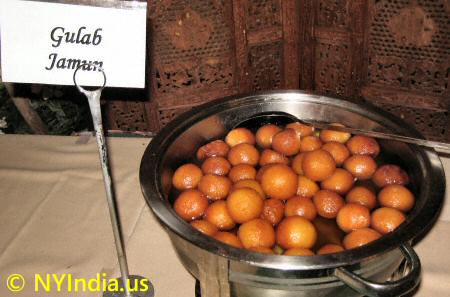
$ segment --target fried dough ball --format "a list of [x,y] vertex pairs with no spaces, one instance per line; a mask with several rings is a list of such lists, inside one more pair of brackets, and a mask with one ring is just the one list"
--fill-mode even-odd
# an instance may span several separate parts
[[276,231],[276,241],[278,245],[285,249],[296,248],[305,248],[309,249],[314,246],[317,239],[317,234],[316,230],[314,226],[311,222],[304,218],[297,216],[291,216],[283,219],[279,224]]
[[375,193],[368,188],[363,186],[355,186],[347,193],[346,198],[346,202],[349,203],[354,203],[359,204],[371,210],[375,208],[377,204],[377,201]]
[[[322,130],[320,133],[320,139],[324,142],[329,142],[334,141],[342,143],[345,143],[350,139],[351,135],[350,133],[337,131],[331,130]],[[334,126],[341,127],[345,127],[345,126],[341,124],[336,123],[332,125]]]
[[231,148],[228,154],[228,159],[230,163],[234,166],[238,165],[239,164],[246,164],[254,166],[258,164],[259,159],[260,155],[258,150],[253,145],[246,143],[242,143],[236,145],[232,147]]
[[344,163],[344,168],[348,170],[351,174],[359,180],[367,180],[371,178],[377,169],[377,165],[373,158],[367,155],[353,155],[347,159]]
[[253,134],[249,129],[240,127],[242,128],[236,128],[232,130],[227,134],[225,138],[225,142],[231,147],[233,147],[239,144],[246,143],[252,145],[254,145],[256,142],[255,136]]
[[269,148],[271,147],[273,138],[275,134],[276,134],[283,130],[279,127],[273,124],[266,124],[258,129],[256,133],[256,142],[260,147],[265,148]]
[[274,164],[265,169],[261,177],[261,185],[264,191],[269,197],[284,200],[289,198],[295,195],[297,191],[298,178],[294,171],[288,166],[283,164]]
[[266,254],[275,254],[275,252],[271,249],[267,247],[255,246],[256,247],[251,247],[247,250],[249,250],[253,252],[261,253]]
[[371,217],[369,209],[365,207],[358,204],[354,204],[350,203],[351,204],[347,204],[340,209],[337,215],[336,221],[339,227],[345,232],[349,232],[356,229],[366,228],[370,226],[370,221]]
[[227,244],[236,248],[243,248],[243,246],[241,242],[238,237],[234,234],[229,232],[223,231],[219,231],[221,232],[218,232],[212,237],[219,241],[223,243]]
[[379,153],[380,151],[380,147],[378,143],[374,138],[362,135],[356,135],[352,137],[347,141],[346,145],[350,152],[354,155],[368,155],[372,157],[376,157]]
[[335,192],[327,190],[320,190],[314,195],[313,200],[317,210],[318,214],[322,217],[326,218],[331,219],[336,217],[339,211],[345,204],[345,202],[343,198]]
[[325,143],[322,147],[322,149],[330,153],[335,161],[336,162],[336,166],[342,166],[342,165],[346,159],[350,156],[350,152],[347,147],[343,144],[339,142],[333,141]]
[[310,152],[306,152],[303,158],[302,164],[302,168],[305,176],[314,181],[322,181],[330,177],[334,172],[336,168],[336,164],[331,154],[324,150],[320,149]]
[[344,169],[340,168],[336,168],[336,169],[332,175],[328,178],[321,182],[321,188],[326,190],[330,190],[342,195],[346,194],[353,186],[354,180],[354,178],[351,173]]
[[322,144],[321,140],[318,137],[314,136],[310,135],[312,136],[307,136],[302,139],[301,141],[300,148],[300,152],[308,152],[316,150],[321,148]]
[[238,223],[244,223],[253,219],[257,218],[261,215],[263,208],[263,199],[258,193],[258,192],[250,188],[240,188],[232,191],[229,195],[226,201],[228,212],[234,221]]
[[261,183],[261,179],[264,172],[269,168],[275,165],[276,164],[268,164],[266,165],[265,165],[259,168],[259,170],[257,172],[255,179],[256,180]]
[[407,185],[409,182],[409,177],[407,173],[397,165],[387,164],[388,165],[383,165],[379,167],[373,175],[372,180],[377,186],[381,188],[390,185],[394,184],[401,185]]
[[312,198],[320,189],[318,185],[313,181],[305,176],[299,175],[298,178],[298,183],[297,192],[296,194],[303,197]]
[[393,231],[406,220],[405,215],[400,211],[396,209],[387,207],[381,207],[372,212],[371,217],[371,227],[375,230],[382,234],[386,234]]
[[273,150],[282,154],[286,156],[290,156],[294,155],[298,153],[300,148],[300,138],[297,133],[294,129],[288,129],[290,128],[282,130],[273,137],[272,146]]
[[202,146],[197,150],[197,154],[196,155],[198,160],[202,161],[207,158],[212,157],[226,157],[230,148],[228,144],[227,144],[222,140],[216,140]]
[[265,194],[261,186],[256,180],[252,179],[243,179],[245,180],[240,180],[236,182],[233,186],[233,189],[246,188],[250,188],[254,190],[259,193],[261,197],[265,198]]
[[318,236],[315,246],[316,250],[326,244],[335,244],[342,245],[342,240],[345,234],[338,226],[335,219],[327,219],[320,216],[317,216],[312,222],[316,229]]
[[227,175],[231,168],[231,164],[228,161],[228,160],[222,157],[208,157],[202,164],[201,168],[204,174],[226,175]]
[[290,256],[314,256],[314,251],[313,253],[310,249],[302,248],[292,248],[287,250],[286,250],[283,255]]
[[283,219],[284,215],[285,206],[281,200],[272,198],[264,200],[264,203],[262,212],[260,217],[265,220],[272,224],[274,226],[276,225]]
[[264,247],[268,248],[272,247],[275,243],[275,232],[271,224],[265,220],[261,219],[254,219],[244,223],[239,227],[238,232],[238,237],[242,243],[244,247],[248,249],[252,247]]
[[302,167],[303,157],[304,157],[304,153],[300,153],[296,155],[292,161],[291,167],[297,174],[302,175],[304,174]]
[[415,198],[411,191],[405,187],[401,185],[388,185],[381,190],[378,194],[378,200],[381,206],[394,208],[403,212],[407,212],[411,210],[415,203]]
[[284,213],[286,217],[293,216],[298,216],[306,218],[310,221],[314,220],[317,215],[317,211],[315,206],[311,199],[309,198],[298,196],[294,196],[286,201]]
[[218,228],[216,226],[209,222],[205,220],[194,220],[189,224],[202,233],[209,236],[213,236],[218,232]]
[[327,244],[323,246],[317,251],[317,255],[323,255],[327,254],[336,253],[344,251],[344,249],[341,245],[335,244]]
[[201,192],[197,190],[184,190],[177,198],[174,204],[174,208],[177,214],[183,219],[188,222],[196,219],[201,217],[204,213],[206,209],[209,205],[208,200],[205,195]]
[[247,164],[239,164],[237,165],[232,167],[230,171],[228,176],[233,183],[235,183],[239,181],[250,179],[255,179],[256,177],[257,172],[255,168],[251,165]]
[[343,242],[345,249],[351,249],[359,247],[367,244],[371,242],[376,240],[381,237],[380,233],[370,228],[363,228],[361,229],[357,229],[353,231],[346,235],[343,241]]
[[262,166],[269,164],[273,164],[277,163],[289,165],[289,159],[284,155],[280,153],[270,149],[264,149],[261,154],[260,157],[259,161],[259,165]]
[[235,222],[230,215],[227,208],[226,202],[223,200],[212,202],[205,211],[204,218],[207,221],[211,223],[215,226],[220,230],[229,230],[235,227],[236,223]]
[[172,178],[172,183],[175,188],[181,191],[189,189],[193,189],[197,187],[203,175],[202,171],[199,167],[192,163],[188,163],[181,166],[176,170]]
[[302,123],[298,122],[294,122],[286,125],[286,128],[294,129],[297,132],[298,136],[302,138],[313,134],[314,132],[314,127],[312,126],[306,125]]
[[221,176],[209,174],[203,176],[200,181],[198,185],[198,189],[206,195],[209,199],[213,200],[217,200],[226,198],[231,188],[232,183],[228,177]]

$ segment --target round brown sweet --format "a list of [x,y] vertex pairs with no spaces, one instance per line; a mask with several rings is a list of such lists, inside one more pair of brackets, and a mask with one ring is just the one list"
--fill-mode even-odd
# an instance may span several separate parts
[[317,215],[317,211],[315,206],[311,199],[309,198],[298,196],[294,196],[286,201],[284,213],[286,217],[290,216],[294,216],[294,215],[306,218],[310,221],[314,220]]
[[228,160],[223,157],[208,157],[202,164],[201,168],[204,174],[226,175],[227,175],[231,168],[231,164],[228,161]]
[[314,246],[317,239],[317,234],[316,230],[314,226],[311,222],[304,218],[297,216],[291,216],[283,219],[279,224],[276,231],[276,241],[278,245],[285,249],[296,248],[305,248],[309,249]]
[[[342,143],[345,143],[350,139],[351,135],[350,133],[337,131],[331,130],[322,130],[320,133],[320,139],[324,142],[329,142],[334,141]],[[344,127],[344,125],[336,123],[333,126]]]
[[222,140],[215,140],[202,146],[198,149],[196,155],[198,160],[202,161],[210,157],[226,157],[228,153],[230,148],[228,144],[227,144]]
[[204,219],[211,223],[215,226],[220,230],[229,230],[235,227],[236,223],[235,222],[230,215],[225,201],[224,200],[220,200],[214,202],[205,210]]
[[323,255],[327,254],[336,253],[344,251],[344,249],[341,245],[335,244],[327,244],[323,246],[317,251],[317,255]]
[[363,186],[355,186],[347,193],[346,198],[346,202],[349,203],[356,203],[368,208],[370,210],[374,209],[377,205],[377,201],[376,196],[374,192],[368,188]]
[[322,147],[322,149],[330,153],[334,159],[336,163],[336,166],[342,166],[342,165],[346,159],[350,156],[350,152],[347,147],[343,144],[339,142],[333,141],[325,143]]
[[186,221],[191,221],[200,218],[204,213],[209,204],[207,199],[205,195],[201,192],[197,190],[194,190],[186,190],[182,192],[175,201],[174,205],[174,209],[179,216]]
[[302,167],[302,163],[304,155],[304,153],[299,153],[293,158],[291,166],[292,168],[297,174],[302,175],[304,174]]
[[256,177],[257,172],[255,168],[251,165],[247,164],[239,164],[235,166],[234,166],[230,169],[229,174],[228,176],[233,183],[237,183],[239,181],[251,179],[255,179]]
[[300,152],[308,152],[316,150],[321,148],[322,144],[321,140],[317,137],[312,135],[308,136],[307,136],[301,139],[300,150]]
[[266,247],[256,246],[257,247],[252,247],[247,250],[249,250],[253,252],[261,253],[266,254],[275,254],[275,252],[270,248]]
[[263,210],[261,214],[261,218],[264,219],[270,223],[274,226],[276,225],[283,219],[285,206],[283,202],[281,200],[272,198],[264,200]]
[[313,134],[314,132],[314,127],[312,126],[306,125],[302,123],[298,122],[294,122],[286,125],[286,128],[294,129],[297,132],[298,136],[302,138]]
[[297,192],[296,194],[303,197],[312,198],[320,189],[317,183],[306,177],[299,174],[298,179],[298,183]]
[[286,250],[283,254],[283,255],[290,256],[314,256],[314,252],[309,249],[303,248],[293,248]]
[[286,156],[290,156],[294,155],[298,153],[300,148],[300,138],[297,133],[294,129],[289,129],[289,128],[281,131],[274,136],[272,142],[272,146],[273,150],[282,154]]
[[256,133],[256,142],[260,147],[265,148],[269,148],[271,147],[273,138],[275,134],[276,134],[283,130],[279,127],[273,124],[266,124],[258,129]]
[[265,166],[265,165],[277,163],[289,165],[289,158],[282,154],[273,150],[269,149],[264,149],[261,153],[259,161],[259,165],[261,166]]
[[336,164],[331,154],[324,150],[320,149],[310,152],[306,152],[303,158],[302,164],[302,168],[305,176],[314,181],[322,181],[330,177],[334,172],[336,168]]
[[381,237],[380,233],[370,228],[364,228],[360,229],[357,229],[351,232],[345,236],[343,242],[345,249],[351,249],[359,247],[367,244],[371,242],[376,240]]
[[378,143],[374,138],[362,135],[355,135],[348,140],[346,144],[347,148],[348,148],[352,155],[368,155],[372,157],[376,157],[379,153],[380,151],[380,147]]
[[387,207],[381,207],[372,212],[371,217],[371,227],[375,230],[382,234],[386,234],[393,231],[406,220],[405,215],[400,211],[396,209]]
[[252,247],[264,247],[268,248],[272,247],[275,243],[275,232],[271,224],[265,220],[261,219],[254,219],[244,223],[239,227],[238,232],[238,237],[242,243],[244,247],[248,249]]
[[409,182],[409,177],[407,173],[397,165],[390,164],[386,164],[379,167],[373,175],[372,180],[377,186],[381,188],[390,185],[394,184],[401,185],[407,185]]
[[225,199],[230,191],[232,184],[231,180],[227,177],[209,174],[203,176],[200,181],[198,185],[198,189],[206,195],[209,199],[214,200]]
[[194,221],[193,221],[189,224],[192,226],[196,229],[204,234],[209,236],[213,236],[218,232],[218,228],[216,226],[209,222],[205,220],[196,220]]
[[231,147],[235,146],[239,144],[246,143],[252,145],[256,144],[256,139],[254,135],[249,129],[241,127],[242,128],[236,128],[228,132],[228,133],[225,138],[225,142]]
[[370,221],[371,217],[369,209],[365,207],[358,204],[349,203],[343,206],[339,211],[337,215],[336,221],[339,227],[345,232],[349,232],[356,229],[366,228],[370,226]]
[[234,234],[229,232],[223,231],[219,231],[212,237],[219,241],[223,243],[227,244],[236,248],[243,248],[243,246],[241,242],[238,237]]
[[260,184],[256,180],[252,179],[243,179],[245,180],[240,180],[235,183],[234,182],[233,189],[246,188],[250,188],[258,192],[258,195],[259,193],[261,197],[265,198],[265,194]]
[[255,180],[259,182],[261,182],[261,178],[262,178],[264,172],[269,168],[275,165],[276,164],[268,164],[266,165],[265,165],[259,168],[256,175]]
[[342,195],[346,194],[353,186],[354,182],[354,178],[351,173],[344,169],[340,168],[336,168],[336,169],[332,175],[328,178],[321,182],[321,188],[326,190],[330,190]]
[[231,147],[227,157],[230,163],[234,166],[238,165],[239,164],[246,164],[254,166],[258,164],[259,159],[260,155],[258,150],[254,147],[256,146],[246,143],[242,143]]
[[175,172],[172,178],[172,183],[175,188],[181,191],[189,189],[193,189],[197,187],[203,175],[202,170],[196,165],[191,163],[187,163],[179,167]]
[[298,178],[294,171],[288,166],[283,164],[274,164],[265,169],[261,177],[261,185],[264,191],[269,197],[284,200],[294,196],[297,191]]
[[244,223],[253,219],[257,218],[261,215],[263,208],[263,198],[254,190],[250,188],[240,188],[232,191],[229,195],[226,201],[228,212],[234,221],[238,223]]
[[347,159],[344,163],[344,168],[350,172],[353,176],[360,180],[367,180],[371,178],[377,169],[377,165],[373,158],[367,155],[353,155]]
[[405,187],[401,185],[388,185],[381,190],[378,194],[378,200],[381,206],[389,207],[397,209],[403,212],[407,212],[412,209],[415,203],[415,198],[411,191]]
[[336,217],[339,211],[345,204],[345,202],[343,198],[335,192],[327,190],[320,190],[314,195],[313,200],[317,210],[318,214],[322,217],[326,218],[331,219]]

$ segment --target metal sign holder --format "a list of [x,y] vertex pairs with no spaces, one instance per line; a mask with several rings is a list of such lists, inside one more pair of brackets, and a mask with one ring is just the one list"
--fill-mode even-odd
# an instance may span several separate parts
[[[102,170],[105,189],[116,249],[121,276],[119,280],[119,292],[105,291],[103,297],[119,297],[123,296],[130,297],[153,297],[154,293],[154,289],[150,281],[147,282],[148,286],[148,290],[144,291],[140,291],[134,288],[129,284],[140,284],[140,280],[147,280],[141,276],[129,275],[128,267],[118,211],[114,194],[113,184],[111,179],[110,170],[102,120],[100,100],[101,94],[106,84],[106,74],[102,68],[92,63],[84,63],[77,67],[73,75],[73,81],[78,90],[87,97],[92,117]],[[102,86],[94,90],[90,91],[77,84],[76,77],[78,70],[86,66],[96,67],[103,74],[103,82]]]

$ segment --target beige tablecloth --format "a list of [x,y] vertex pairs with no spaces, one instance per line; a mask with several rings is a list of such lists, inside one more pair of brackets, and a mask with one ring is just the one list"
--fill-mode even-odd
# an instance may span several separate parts
[[[101,293],[84,293],[56,292],[54,286],[49,294],[41,289],[39,293],[35,293],[34,280],[37,273],[43,276],[47,274],[70,274],[75,278],[95,278],[97,273],[105,273],[109,277],[118,275],[118,268],[104,192],[95,139],[91,138],[87,143],[77,143],[78,137],[1,135],[0,140],[0,296],[101,296]],[[109,138],[111,162],[127,250],[130,272],[148,277],[155,287],[156,296],[167,297],[194,296],[194,279],[181,265],[170,244],[168,237],[147,207],[139,186],[138,171],[141,158],[149,140],[140,138]],[[416,296],[450,296],[450,201],[449,197],[438,221],[432,230],[415,248],[423,264],[423,276],[421,286]],[[24,275],[26,285],[23,291],[11,294],[6,285],[6,280],[11,273]],[[442,159],[446,168],[450,173],[450,159]]]

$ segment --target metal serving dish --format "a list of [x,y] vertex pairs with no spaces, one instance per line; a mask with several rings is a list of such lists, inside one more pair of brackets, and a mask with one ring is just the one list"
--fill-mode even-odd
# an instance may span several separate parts
[[[182,263],[200,282],[202,297],[229,296],[243,297],[254,296],[262,297],[277,296],[285,297],[302,296],[399,296],[414,289],[420,280],[420,261],[410,245],[412,240],[424,234],[436,219],[442,205],[445,186],[443,167],[435,152],[416,146],[398,142],[379,140],[383,152],[392,156],[409,174],[416,198],[416,203],[406,222],[395,231],[368,245],[340,253],[309,257],[293,257],[261,254],[235,248],[221,243],[195,230],[177,216],[172,207],[171,194],[171,178],[174,170],[180,165],[192,159],[198,147],[214,139],[223,138],[230,129],[251,117],[273,111],[289,113],[301,119],[314,119],[342,123],[347,126],[401,134],[408,136],[420,137],[419,133],[399,119],[372,106],[360,105],[332,98],[295,91],[282,91],[227,98],[202,105],[180,116],[164,128],[152,141],[147,148],[142,159],[140,171],[140,182],[146,201],[167,231]],[[409,273],[394,281],[387,281],[404,257],[409,265]]]

